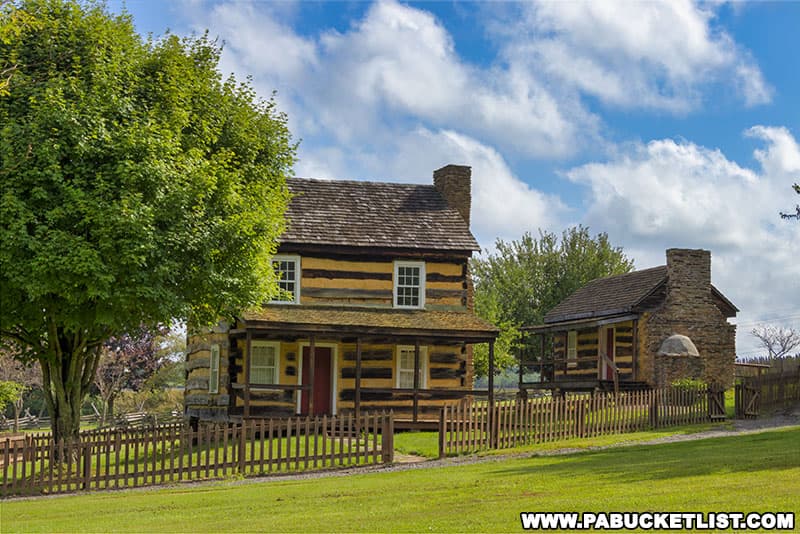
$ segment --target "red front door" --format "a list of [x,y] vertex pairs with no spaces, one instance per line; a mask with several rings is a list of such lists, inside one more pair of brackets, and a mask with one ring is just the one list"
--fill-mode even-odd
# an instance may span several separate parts
[[604,379],[609,380],[614,380],[614,371],[609,362],[614,362],[614,341],[615,339],[614,328],[606,328],[606,354],[609,360],[604,362]]
[[[315,347],[313,391],[311,392],[313,396],[313,414],[309,410],[309,391],[302,391],[301,413],[313,415],[331,413],[331,379],[332,375],[331,348]],[[302,384],[310,384],[310,351],[308,346],[303,347],[302,372]]]

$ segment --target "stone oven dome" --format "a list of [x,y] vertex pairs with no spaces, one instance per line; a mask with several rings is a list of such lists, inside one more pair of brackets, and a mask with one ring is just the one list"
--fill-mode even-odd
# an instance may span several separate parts
[[689,337],[683,335],[675,334],[669,337],[662,343],[658,352],[658,355],[671,356],[699,356],[699,353],[696,347]]

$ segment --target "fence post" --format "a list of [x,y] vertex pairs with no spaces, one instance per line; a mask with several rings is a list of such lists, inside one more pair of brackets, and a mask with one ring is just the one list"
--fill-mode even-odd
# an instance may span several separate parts
[[91,442],[83,444],[83,476],[84,480],[83,482],[82,489],[86,490],[90,490],[91,463]]
[[[241,425],[239,438],[238,457],[238,472],[241,476],[245,474],[246,440],[246,426],[247,420],[243,418]],[[233,425],[234,430],[237,425]]]
[[438,438],[439,446],[439,458],[441,459],[446,456],[445,451],[445,434],[446,430],[445,425],[446,418],[445,417],[446,406],[440,410],[439,423],[439,434]]
[[575,408],[575,416],[577,424],[576,428],[577,432],[577,437],[581,438],[585,437],[585,416],[586,408],[584,400],[578,400]]
[[386,464],[393,463],[393,434],[394,430],[393,419],[393,412],[390,411],[388,414],[384,413],[383,416],[381,443],[381,448],[382,462]]
[[651,396],[651,400],[649,409],[650,411],[649,416],[651,428],[658,428],[658,396],[659,390],[655,389],[650,389]]

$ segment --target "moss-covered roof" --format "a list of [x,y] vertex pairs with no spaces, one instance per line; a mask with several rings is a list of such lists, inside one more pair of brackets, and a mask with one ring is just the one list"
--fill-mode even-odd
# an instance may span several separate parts
[[497,328],[470,312],[452,311],[380,309],[349,307],[281,305],[270,305],[256,311],[246,312],[242,317],[246,328],[264,328],[272,330],[283,330],[295,332],[323,332],[371,335],[414,335],[457,339],[462,338],[488,340],[494,339],[498,332]]

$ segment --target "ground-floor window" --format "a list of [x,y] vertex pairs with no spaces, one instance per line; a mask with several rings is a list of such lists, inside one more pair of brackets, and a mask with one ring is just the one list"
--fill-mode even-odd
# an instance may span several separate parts
[[279,376],[280,343],[276,342],[258,341],[251,342],[250,369],[250,384],[279,384]]
[[[414,370],[415,346],[397,346],[397,373],[396,388],[410,389],[414,387]],[[425,388],[427,380],[427,347],[420,347],[419,382],[420,388]]]

